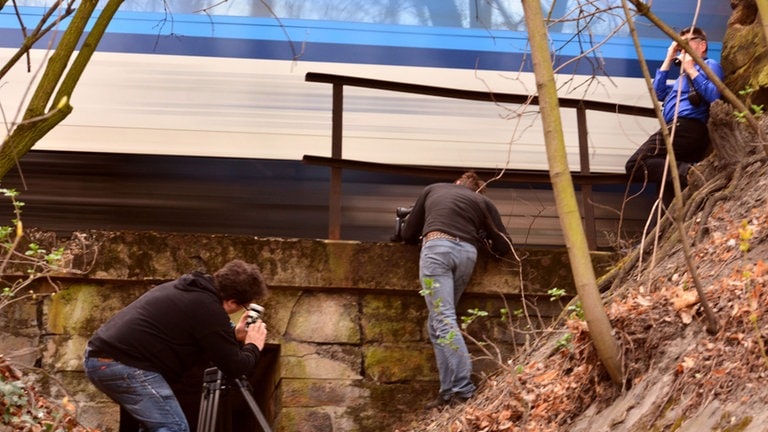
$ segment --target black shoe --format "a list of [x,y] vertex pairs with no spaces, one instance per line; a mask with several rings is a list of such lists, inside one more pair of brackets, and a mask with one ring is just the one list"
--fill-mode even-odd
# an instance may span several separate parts
[[446,399],[440,396],[438,396],[433,400],[429,402],[425,405],[425,409],[429,410],[439,408],[437,409],[450,405],[453,399],[452,398]]
[[466,403],[472,397],[464,397],[456,395],[454,395],[451,400],[451,405],[457,405]]

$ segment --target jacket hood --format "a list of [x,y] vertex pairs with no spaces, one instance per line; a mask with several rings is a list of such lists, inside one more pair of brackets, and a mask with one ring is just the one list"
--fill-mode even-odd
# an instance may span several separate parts
[[199,272],[194,272],[192,273],[183,275],[179,278],[174,286],[177,289],[188,292],[197,291],[207,292],[219,299],[221,298],[215,286],[215,282],[212,276],[210,275]]

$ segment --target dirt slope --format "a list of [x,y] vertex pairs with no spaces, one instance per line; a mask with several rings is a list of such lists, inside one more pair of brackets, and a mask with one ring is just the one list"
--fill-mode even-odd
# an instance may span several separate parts
[[[623,389],[613,385],[596,357],[584,321],[569,318],[558,329],[567,329],[574,335],[569,349],[557,349],[554,338],[509,363],[511,367],[484,383],[479,394],[466,405],[446,409],[400,427],[398,431],[592,431],[768,431],[768,352],[768,172],[762,147],[751,144],[755,137],[741,132],[738,137],[739,154],[710,158],[697,166],[687,193],[686,233],[693,244],[693,260],[708,302],[717,317],[718,333],[707,334],[705,318],[691,275],[684,260],[677,231],[662,223],[662,235],[656,248],[645,246],[649,253],[638,260],[638,245],[629,253],[624,266],[605,293],[606,308],[623,350],[627,381]],[[720,151],[732,151],[722,144]]]

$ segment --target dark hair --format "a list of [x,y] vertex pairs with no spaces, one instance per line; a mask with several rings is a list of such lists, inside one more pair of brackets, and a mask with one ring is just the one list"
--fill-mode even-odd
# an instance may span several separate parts
[[485,194],[486,191],[485,186],[485,182],[480,179],[474,171],[468,171],[463,174],[460,178],[456,180],[456,183],[464,186],[478,193]]
[[[693,37],[699,38],[707,43],[707,38],[706,34],[703,30],[698,27],[688,27],[680,31],[679,35],[682,37],[690,34]],[[707,48],[708,50],[708,43]]]
[[246,305],[255,299],[264,297],[268,294],[268,289],[263,277],[257,265],[247,263],[241,260],[233,260],[226,264],[213,275],[216,285],[223,300],[234,300],[237,304]]

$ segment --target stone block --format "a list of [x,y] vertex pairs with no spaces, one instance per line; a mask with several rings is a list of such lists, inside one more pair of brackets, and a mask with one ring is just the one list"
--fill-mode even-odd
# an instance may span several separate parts
[[[418,413],[427,402],[435,398],[439,389],[439,385],[436,374],[433,381],[418,381],[403,383],[387,384],[371,383],[367,386],[370,390],[370,397],[365,405],[361,406],[355,414],[355,420],[361,431],[393,431],[396,424],[401,424],[406,415]],[[399,429],[404,431],[410,429]]]
[[268,342],[273,343],[279,343],[282,338],[286,333],[290,321],[296,304],[303,294],[302,290],[279,287],[274,288],[270,287],[268,296],[261,305],[265,307],[263,319],[267,326],[268,334]]
[[313,292],[304,292],[294,306],[285,334],[286,338],[294,341],[323,343],[358,344],[361,340],[359,321],[360,317],[358,302],[358,296],[349,294],[336,294]]
[[40,333],[40,325],[37,314],[38,308],[43,298],[39,298],[38,300],[22,299],[6,305],[0,309],[0,322],[2,322],[2,331],[8,334],[24,337],[37,337]]
[[335,413],[330,408],[294,408],[286,407],[281,410],[274,432],[335,432],[333,424]]
[[[210,273],[229,261],[236,258],[259,264],[270,286],[321,288],[385,289],[391,291],[409,291],[418,284],[418,246],[395,243],[369,243],[304,239],[255,238],[248,236],[232,236],[169,234],[146,232],[116,232],[91,231],[79,234],[73,261],[87,261],[94,258],[80,251],[98,246],[99,255],[89,274],[90,278],[113,280],[171,280],[182,274],[199,268],[199,263],[189,257],[200,256],[206,263]],[[573,289],[573,282],[569,275],[567,254],[562,250],[526,250],[517,252],[525,256],[523,275],[529,290],[541,291],[552,285],[552,281],[561,278],[560,284],[563,289]],[[481,250],[468,292],[495,294],[501,291],[510,294],[520,292],[520,264],[512,259],[500,260]],[[528,272],[548,266],[532,275]]]
[[386,344],[368,345],[363,348],[364,360],[364,368],[367,377],[378,383],[387,383],[426,380],[434,379],[437,375],[432,346],[428,343],[406,343],[401,344]]
[[113,315],[151,288],[152,284],[134,282],[130,284],[75,284],[64,285],[64,289],[48,300],[45,307],[47,332],[55,334],[68,334],[88,337]]
[[78,404],[78,411],[77,416],[78,420],[81,424],[94,430],[109,432],[116,432],[120,430],[120,410],[118,405],[110,401],[106,401],[97,403],[87,402]]
[[16,336],[3,333],[0,333],[0,355],[4,357],[15,364],[31,367],[35,365],[37,361],[41,357],[38,337],[34,337]]
[[282,345],[281,366],[282,378],[317,379],[332,379],[349,380],[362,379],[362,355],[359,347],[336,345],[322,345],[293,342],[287,342]]
[[358,405],[369,397],[369,390],[357,386],[362,380],[328,380],[306,379],[283,379],[281,382],[283,407],[312,407],[329,406],[342,407]]
[[361,323],[365,342],[415,342],[424,340],[424,329],[428,311],[422,297],[417,295],[408,296],[371,294],[362,297],[362,312]]
[[83,371],[83,364],[84,353],[88,338],[83,336],[77,336],[51,335],[43,338],[44,343],[43,362],[47,368],[57,372],[66,371]]

